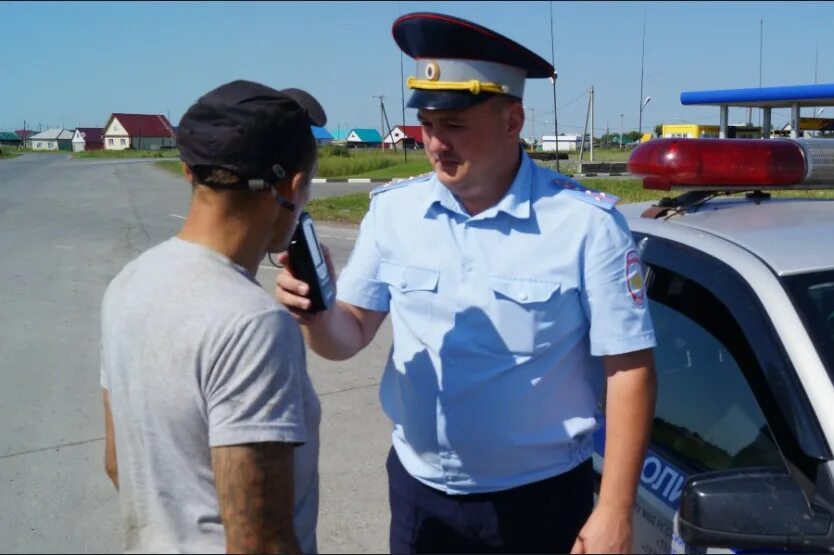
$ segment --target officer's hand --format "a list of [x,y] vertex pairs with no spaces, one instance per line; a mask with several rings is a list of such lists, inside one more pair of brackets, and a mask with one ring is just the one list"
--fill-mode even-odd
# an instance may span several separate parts
[[[305,325],[311,324],[321,319],[326,311],[316,313],[307,312],[312,304],[309,298],[310,289],[309,285],[293,276],[288,253],[284,251],[277,255],[277,262],[283,267],[283,271],[277,275],[274,295],[277,301],[286,307],[296,320]],[[335,285],[335,272],[327,245],[321,244],[331,281]]]
[[571,550],[570,554],[611,553],[632,553],[632,537],[633,529],[631,508],[610,508],[598,504],[579,533]]

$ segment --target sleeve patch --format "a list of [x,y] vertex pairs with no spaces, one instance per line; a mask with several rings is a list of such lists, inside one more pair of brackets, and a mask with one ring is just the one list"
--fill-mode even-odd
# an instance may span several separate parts
[[645,298],[645,283],[642,264],[635,250],[631,250],[626,254],[625,271],[627,292],[631,298],[634,305],[640,307],[644,306]]

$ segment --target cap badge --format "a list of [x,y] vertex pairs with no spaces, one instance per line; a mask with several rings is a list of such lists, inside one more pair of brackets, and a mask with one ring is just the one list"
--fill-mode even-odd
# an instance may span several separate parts
[[430,81],[438,81],[440,77],[440,70],[438,64],[435,62],[431,62],[426,65],[425,70],[425,74],[426,78]]

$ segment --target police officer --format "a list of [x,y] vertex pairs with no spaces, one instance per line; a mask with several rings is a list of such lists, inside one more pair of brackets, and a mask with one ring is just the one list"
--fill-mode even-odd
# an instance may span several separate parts
[[[526,78],[553,77],[552,65],[520,45],[475,23],[440,14],[414,13],[400,17],[393,25],[394,40],[405,53],[417,60],[417,74],[406,83],[414,91],[407,105],[417,109],[432,174],[375,190],[351,257],[338,282],[338,302],[328,312],[306,315],[308,287],[285,270],[277,279],[275,296],[299,318],[309,347],[326,359],[349,359],[370,343],[389,311],[393,322],[393,346],[384,371],[380,394],[383,408],[393,422],[392,447],[388,460],[392,552],[627,552],[631,549],[633,504],[652,419],[656,386],[651,349],[656,343],[647,309],[641,267],[626,222],[614,207],[617,198],[586,189],[562,175],[535,165],[518,145],[524,119],[521,101]],[[603,405],[606,419],[605,461],[598,504],[593,508],[592,435],[603,423]]]

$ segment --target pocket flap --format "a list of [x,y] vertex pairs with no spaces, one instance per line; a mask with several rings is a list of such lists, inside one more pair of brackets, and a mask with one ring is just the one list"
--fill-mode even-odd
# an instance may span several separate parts
[[405,292],[419,290],[431,291],[437,287],[439,276],[439,271],[430,269],[403,265],[387,262],[381,262],[378,273],[378,279],[401,291]]
[[517,302],[523,304],[548,301],[560,288],[560,283],[556,282],[503,277],[496,277],[494,276],[490,278],[490,283],[494,291]]

